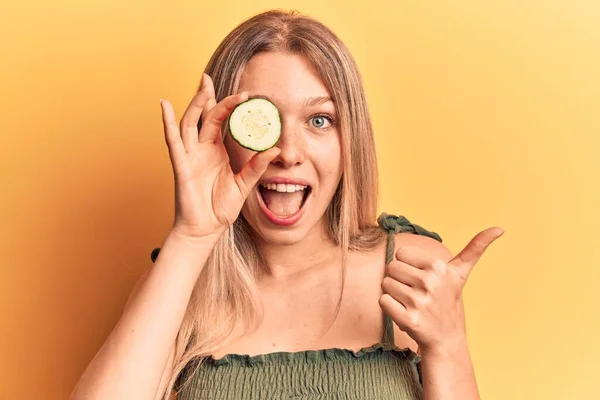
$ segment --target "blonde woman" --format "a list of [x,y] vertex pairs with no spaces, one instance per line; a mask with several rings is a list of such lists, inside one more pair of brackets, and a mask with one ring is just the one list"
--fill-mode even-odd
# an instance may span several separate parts
[[[501,228],[489,228],[478,235],[454,258],[436,234],[412,223],[403,216],[376,215],[378,184],[372,127],[359,72],[346,46],[327,28],[315,20],[292,12],[271,11],[256,16],[239,25],[224,39],[209,62],[199,90],[178,124],[170,101],[161,100],[165,137],[174,171],[176,208],[174,223],[163,244],[151,254],[154,264],[144,273],[128,301],[119,322],[80,379],[71,399],[171,399],[176,392],[179,400],[226,399],[479,399],[467,343],[461,291],[468,275],[489,244],[504,233]],[[228,135],[226,120],[235,106],[252,97],[268,98],[280,109],[282,134],[275,148],[257,153],[242,147]]]

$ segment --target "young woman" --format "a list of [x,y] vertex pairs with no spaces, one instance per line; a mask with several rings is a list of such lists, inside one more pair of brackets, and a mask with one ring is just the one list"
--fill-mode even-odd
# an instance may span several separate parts
[[[309,17],[274,10],[251,18],[232,31],[220,45],[207,66],[200,88],[178,125],[171,102],[161,100],[165,137],[174,171],[176,208],[174,223],[161,248],[152,253],[153,266],[146,271],[134,289],[118,323],[73,390],[72,399],[169,399],[177,391],[179,400],[222,399],[478,399],[478,393],[468,349],[461,292],[468,275],[489,244],[504,232],[497,227],[479,233],[454,259],[437,234],[410,223],[406,218],[383,214],[375,224],[378,186],[373,132],[359,72],[347,48],[329,29]],[[226,121],[233,108],[251,97],[269,98],[281,112],[282,132],[276,147],[259,153],[243,148],[229,136]]]

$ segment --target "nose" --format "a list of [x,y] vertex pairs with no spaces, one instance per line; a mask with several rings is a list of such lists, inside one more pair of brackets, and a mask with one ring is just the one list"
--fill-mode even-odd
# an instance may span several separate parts
[[289,168],[303,163],[305,159],[306,149],[306,139],[301,128],[293,126],[286,127],[284,124],[280,138],[276,146],[282,149],[280,153],[271,163],[282,167]]

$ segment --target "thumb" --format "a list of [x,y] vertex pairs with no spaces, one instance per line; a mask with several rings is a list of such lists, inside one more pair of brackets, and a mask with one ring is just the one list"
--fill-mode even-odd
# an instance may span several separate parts
[[450,260],[449,264],[455,267],[465,282],[473,269],[473,268],[491,243],[504,234],[504,229],[497,227],[491,227],[477,234],[457,256]]
[[262,152],[257,152],[247,163],[238,174],[238,185],[240,185],[240,189],[245,197],[256,184],[267,168],[271,161],[277,157],[281,151],[278,147],[274,147]]

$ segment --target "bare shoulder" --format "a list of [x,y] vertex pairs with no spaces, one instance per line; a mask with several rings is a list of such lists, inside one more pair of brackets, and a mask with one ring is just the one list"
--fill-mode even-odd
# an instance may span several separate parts
[[[378,325],[382,314],[378,301],[382,294],[381,283],[385,274],[385,256],[386,240],[370,250],[363,252],[353,252],[350,263],[351,267],[345,284],[347,290],[354,294],[350,297],[352,313],[353,316],[362,315],[362,321],[354,321],[352,331],[362,337],[368,336],[373,337],[372,326]],[[440,242],[430,237],[413,233],[406,232],[395,234],[395,251],[404,246],[414,246],[431,253],[445,261],[449,261],[452,257],[450,251]],[[394,341],[396,346],[400,348],[409,348],[417,353],[418,345],[409,335],[394,324]],[[364,332],[358,332],[362,326],[367,327]],[[364,323],[368,316],[369,323]]]
[[[453,256],[449,249],[442,243],[428,236],[405,232],[395,234],[395,248],[394,252],[398,251],[401,247],[406,246],[417,247],[434,255],[441,258],[445,261],[449,261]],[[366,274],[373,274],[374,271],[377,271],[377,278],[383,279],[386,241],[385,241],[369,251],[363,252],[352,252],[352,264],[356,265]],[[381,269],[375,267],[381,265]]]
[[441,258],[445,261],[449,261],[453,256],[449,249],[442,243],[428,236],[405,232],[395,234],[395,251],[397,251],[403,246],[410,246],[417,247],[434,255]]

